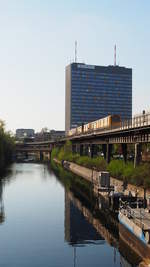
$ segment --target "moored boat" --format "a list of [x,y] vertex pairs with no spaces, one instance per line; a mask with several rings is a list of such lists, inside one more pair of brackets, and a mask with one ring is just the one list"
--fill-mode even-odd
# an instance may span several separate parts
[[122,224],[133,234],[142,242],[147,245],[150,246],[150,213],[145,209],[144,209],[140,203],[141,202],[136,202],[138,203],[134,203],[136,206],[136,207],[133,205],[133,203],[121,203],[120,207],[119,212],[118,218],[120,223]]

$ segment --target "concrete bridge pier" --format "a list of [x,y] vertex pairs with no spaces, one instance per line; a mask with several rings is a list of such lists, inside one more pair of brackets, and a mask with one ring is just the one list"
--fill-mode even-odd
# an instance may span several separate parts
[[106,144],[102,144],[102,151],[104,155],[104,159],[106,160],[106,159],[107,145]]
[[107,142],[106,149],[107,147],[106,155],[106,159],[107,163],[109,163],[111,158],[112,153],[112,149],[113,145],[108,143]]
[[84,147],[82,143],[80,146],[80,156],[83,156],[84,151]]
[[72,144],[72,153],[76,153],[77,151],[76,147],[77,145],[76,144]]
[[25,158],[28,159],[28,152],[25,152]]
[[43,161],[43,152],[40,151],[40,161]]
[[88,156],[92,158],[94,157],[95,151],[95,145],[94,144],[90,144],[88,147]]
[[43,152],[43,160],[47,162],[50,161],[51,157],[51,152],[50,151],[48,152]]
[[89,146],[86,144],[85,143],[83,150],[83,155],[88,156],[89,154]]
[[80,156],[80,151],[81,147],[80,149],[81,145],[80,144],[76,144],[76,154],[77,152]]
[[138,143],[135,143],[135,147],[134,162],[134,167],[135,167],[140,164],[142,157],[141,152],[142,154],[142,144]]
[[127,160],[127,145],[128,144],[124,143],[120,146],[122,146],[122,152],[124,160],[125,164]]

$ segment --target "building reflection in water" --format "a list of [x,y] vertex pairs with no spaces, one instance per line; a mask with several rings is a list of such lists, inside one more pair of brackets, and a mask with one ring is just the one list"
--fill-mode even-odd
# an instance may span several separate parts
[[[125,267],[137,266],[140,260],[137,256],[132,253],[131,247],[127,247],[123,241],[120,235],[119,239],[119,230],[112,215],[105,210],[100,210],[99,212],[91,207],[91,202],[86,201],[83,196],[81,197],[75,192],[65,190],[65,239],[73,248],[74,255],[73,253],[74,266],[77,266],[77,254],[78,247],[87,246],[91,244],[96,246],[97,245],[103,246],[107,243],[113,247],[114,253],[114,264],[116,261],[116,252],[120,254],[120,266]],[[13,181],[9,173],[5,178],[0,179],[0,223],[3,223],[5,220],[4,206],[3,199],[3,191],[5,184]],[[20,171],[22,171],[22,167],[20,165],[18,169],[14,176],[15,180]],[[43,176],[45,177],[46,170],[44,168]]]
[[96,244],[94,245],[100,244],[104,244],[105,242],[104,238],[100,235],[94,227],[87,219],[86,212],[83,212],[83,207],[81,202],[72,195],[74,194],[70,191],[65,190],[65,239],[69,244],[73,246],[73,255],[74,267],[76,267],[77,263],[77,247],[79,247],[91,244]]
[[73,197],[73,194],[69,191],[65,191],[65,239],[69,244],[74,245],[83,245],[92,243],[93,244],[104,244],[105,240],[104,239],[97,231],[91,223],[87,220],[85,212],[83,212],[83,207],[81,202]]
[[[73,247],[74,253],[74,267],[77,263],[77,251],[78,247],[85,246],[90,244],[95,245],[99,244],[102,245],[106,242],[114,248],[114,264],[116,261],[116,251],[119,251],[120,255],[120,266],[125,267],[138,266],[139,262],[140,262],[140,258],[132,252],[132,250],[128,248],[128,250],[120,244],[119,235],[119,231],[118,226],[112,225],[109,221],[110,219],[107,214],[108,221],[104,225],[104,221],[101,223],[100,217],[95,214],[90,208],[77,197],[75,196],[73,192],[65,190],[65,240]],[[115,231],[117,226],[118,236],[116,236]],[[111,226],[113,228],[110,230]],[[103,219],[106,220],[106,218]]]

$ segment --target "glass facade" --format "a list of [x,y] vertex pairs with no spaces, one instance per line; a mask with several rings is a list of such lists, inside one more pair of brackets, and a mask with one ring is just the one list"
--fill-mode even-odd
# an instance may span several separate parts
[[120,114],[122,119],[128,119],[132,117],[132,69],[116,66],[101,67],[101,66],[88,65],[76,63],[73,63],[66,67],[66,124],[65,126],[66,130],[79,126],[83,123],[87,123],[104,117],[110,114]]

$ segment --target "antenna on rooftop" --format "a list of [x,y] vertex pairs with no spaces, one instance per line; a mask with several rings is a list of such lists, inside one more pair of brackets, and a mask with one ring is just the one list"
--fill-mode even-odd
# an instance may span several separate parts
[[114,50],[114,66],[116,66],[116,45],[115,43]]
[[77,63],[77,41],[75,41],[75,63]]

